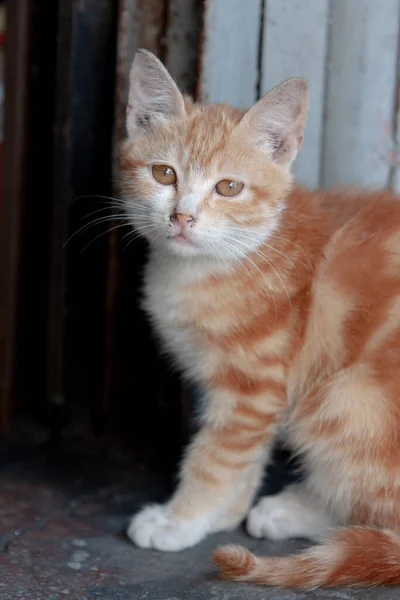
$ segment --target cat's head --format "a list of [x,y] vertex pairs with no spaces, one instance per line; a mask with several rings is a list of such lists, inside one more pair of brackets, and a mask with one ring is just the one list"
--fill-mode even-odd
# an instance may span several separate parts
[[291,185],[290,166],[301,144],[308,110],[308,86],[303,78],[289,79],[269,92],[247,111],[237,109],[224,104],[204,105],[195,103],[182,95],[162,63],[150,52],[142,50],[136,54],[131,71],[126,124],[128,136],[121,153],[121,182],[127,213],[131,218],[134,228],[153,244],[180,256],[208,256],[223,260],[240,259],[267,239],[277,227],[281,210]]

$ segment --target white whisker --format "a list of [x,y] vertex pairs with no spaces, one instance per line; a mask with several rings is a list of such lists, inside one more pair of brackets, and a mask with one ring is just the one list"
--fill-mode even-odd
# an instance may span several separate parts
[[[270,250],[275,252],[291,262],[296,271],[297,275],[299,275],[299,272],[297,268],[296,264],[294,260],[291,256],[284,253],[270,245],[265,242],[261,243],[260,243],[258,247],[263,246],[269,249]],[[245,239],[248,240],[253,241],[253,237],[247,236],[243,233],[240,231],[236,231],[237,235],[239,235],[241,239]],[[264,254],[260,253],[266,260],[267,258]],[[272,260],[273,260],[271,256],[270,258]]]
[[[159,229],[158,225],[148,225],[146,226],[142,226],[139,231],[132,230],[127,233],[121,238],[120,242],[122,243],[124,239],[128,238],[128,240],[124,247],[124,250],[134,241],[139,238],[143,237],[142,232],[144,229],[148,232],[155,231],[159,231]],[[154,239],[156,239],[160,238],[161,232],[159,232],[159,236],[158,236]]]
[[104,235],[123,227],[129,226],[129,224],[127,223],[122,223],[124,224],[117,225],[103,232],[97,236],[82,248],[81,253],[83,252],[96,241]]
[[130,217],[122,215],[115,216],[117,215],[108,215],[106,216],[97,218],[81,227],[76,231],[64,242],[62,246],[63,248],[74,238],[79,234],[84,232],[96,225],[101,224],[107,222],[119,220],[126,221],[130,221]]
[[[271,261],[266,258],[263,254],[240,241],[240,239],[235,239],[233,240],[239,244],[250,252],[255,254],[267,263],[274,272],[276,276],[280,281],[285,292],[287,296],[291,311],[292,311],[292,306],[291,299],[286,286],[281,276],[277,270],[274,266]],[[248,256],[248,260],[252,260],[249,258]],[[253,263],[257,268],[257,266]]]

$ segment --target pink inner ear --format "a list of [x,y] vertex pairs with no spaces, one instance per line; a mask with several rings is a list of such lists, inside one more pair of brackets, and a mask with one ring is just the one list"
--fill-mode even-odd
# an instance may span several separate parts
[[245,115],[242,121],[243,125],[251,131],[258,144],[263,144],[270,148],[272,159],[281,164],[290,165],[302,143],[304,128],[306,123],[308,108],[308,89],[306,81],[300,78],[292,78],[274,88],[256,103]]
[[142,50],[137,52],[131,68],[129,94],[127,112],[127,129],[129,137],[134,137],[140,130],[149,126],[149,122],[159,117],[168,118],[184,114],[184,103],[182,95],[175,83],[162,63],[150,52]]
[[[295,157],[303,141],[303,128],[305,124],[305,120],[300,111],[298,122],[294,121],[284,121],[282,118],[282,125],[277,127],[275,123],[270,128],[267,121],[264,125],[264,130],[263,134],[265,143],[271,148],[271,156],[273,160],[280,164],[290,163]],[[275,121],[276,115],[273,116]]]
[[293,156],[297,151],[298,147],[295,136],[289,134],[276,141],[277,142],[274,146],[272,153],[272,159],[278,163],[284,163],[291,160],[291,156]]

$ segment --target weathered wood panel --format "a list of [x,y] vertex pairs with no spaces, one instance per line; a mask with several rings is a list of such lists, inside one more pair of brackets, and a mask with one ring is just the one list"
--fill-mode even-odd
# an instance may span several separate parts
[[15,378],[16,374],[18,296],[20,278],[20,265],[22,218],[25,205],[25,185],[27,129],[27,114],[29,27],[29,3],[25,0],[16,0],[7,7],[7,21],[5,79],[6,92],[4,126],[3,174],[0,213],[0,431],[8,427],[13,407],[16,384]]
[[257,99],[258,81],[259,40],[261,23],[262,5],[261,0],[209,0],[205,5],[203,37],[201,47],[201,71],[199,81],[199,96],[202,101],[209,102],[228,102],[239,107],[248,107]]
[[46,400],[55,406],[61,406],[65,400],[64,362],[65,358],[65,328],[66,306],[65,302],[66,286],[66,269],[65,252],[62,244],[68,238],[68,216],[67,207],[71,202],[71,134],[72,118],[71,109],[73,81],[72,61],[71,57],[74,39],[74,12],[72,6],[67,2],[61,1],[59,5],[58,24],[62,25],[57,41],[58,59],[56,67],[56,110],[54,128],[53,199],[51,230],[49,280],[48,316],[48,324],[47,328],[48,340],[47,391]]
[[168,5],[167,24],[165,40],[165,63],[169,71],[181,90],[192,95],[195,94],[198,71],[198,40],[202,15],[201,11],[202,7],[200,3],[196,0],[170,0]]
[[294,166],[294,173],[304,183],[313,187],[318,186],[320,176],[324,99],[325,65],[328,23],[328,0],[264,0],[263,44],[261,70],[261,83],[260,90],[262,94],[289,77],[302,76],[308,79],[311,97],[311,106],[303,146]]
[[[396,87],[393,122],[394,130],[394,140],[392,156],[393,159],[392,163],[392,167],[390,175],[390,186],[400,195],[400,53],[399,51],[397,70]],[[399,50],[400,48],[400,29],[399,31]]]
[[70,421],[88,419],[94,431],[99,431],[105,423],[103,401],[105,353],[105,286],[108,224],[103,222],[95,229],[82,229],[90,216],[104,207],[103,201],[94,194],[110,196],[112,135],[114,96],[116,31],[115,4],[107,0],[83,0],[78,4],[60,0],[58,6],[58,20],[59,26],[57,56],[56,98],[57,108],[53,125],[54,137],[53,187],[52,191],[53,217],[51,225],[50,276],[48,319],[48,378],[47,393],[48,403],[59,416],[60,429]]
[[326,103],[326,122],[324,136],[322,179],[323,185],[342,184],[361,184],[367,186],[382,187],[388,184],[392,161],[393,127],[393,116],[397,76],[396,71],[399,23],[399,0],[386,0],[380,3],[373,0],[335,0],[332,4],[330,41],[328,51]]
[[[65,34],[58,29],[58,1],[45,6],[41,0],[30,0],[31,10],[29,53],[29,105],[27,129],[28,147],[26,165],[26,202],[22,237],[21,274],[18,309],[18,371],[17,375],[19,407],[34,411],[36,422],[47,425],[55,405],[48,402],[47,390],[48,356],[54,352],[48,349],[49,301],[49,288],[54,286],[54,281],[49,279],[49,270],[51,246],[51,225],[54,214],[52,165],[54,160],[54,146],[59,133],[55,129],[56,93],[58,42]],[[58,255],[61,245],[59,237],[54,245]],[[67,30],[68,24],[66,19],[62,24]]]

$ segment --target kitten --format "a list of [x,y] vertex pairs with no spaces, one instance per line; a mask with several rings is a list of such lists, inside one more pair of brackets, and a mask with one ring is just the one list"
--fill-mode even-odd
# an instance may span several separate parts
[[[321,543],[292,556],[257,558],[241,547],[221,547],[213,556],[224,578],[290,587],[312,587],[322,585],[400,583],[400,502],[400,204],[390,192],[308,191],[293,185],[289,168],[302,142],[308,107],[307,82],[300,78],[289,79],[268,93],[246,112],[223,104],[200,105],[183,96],[162,64],[148,51],[139,51],[131,69],[126,141],[121,154],[122,188],[133,226],[150,242],[150,254],[144,278],[144,306],[162,342],[187,377],[201,383],[205,392],[202,426],[183,459],[178,488],[168,504],[148,506],[132,518],[127,534],[139,547],[178,551],[198,543],[208,533],[235,528],[246,515],[249,534],[276,540],[293,537],[308,537]],[[273,497],[265,497],[251,508],[276,432],[282,432],[297,452],[303,454],[309,477]]]

